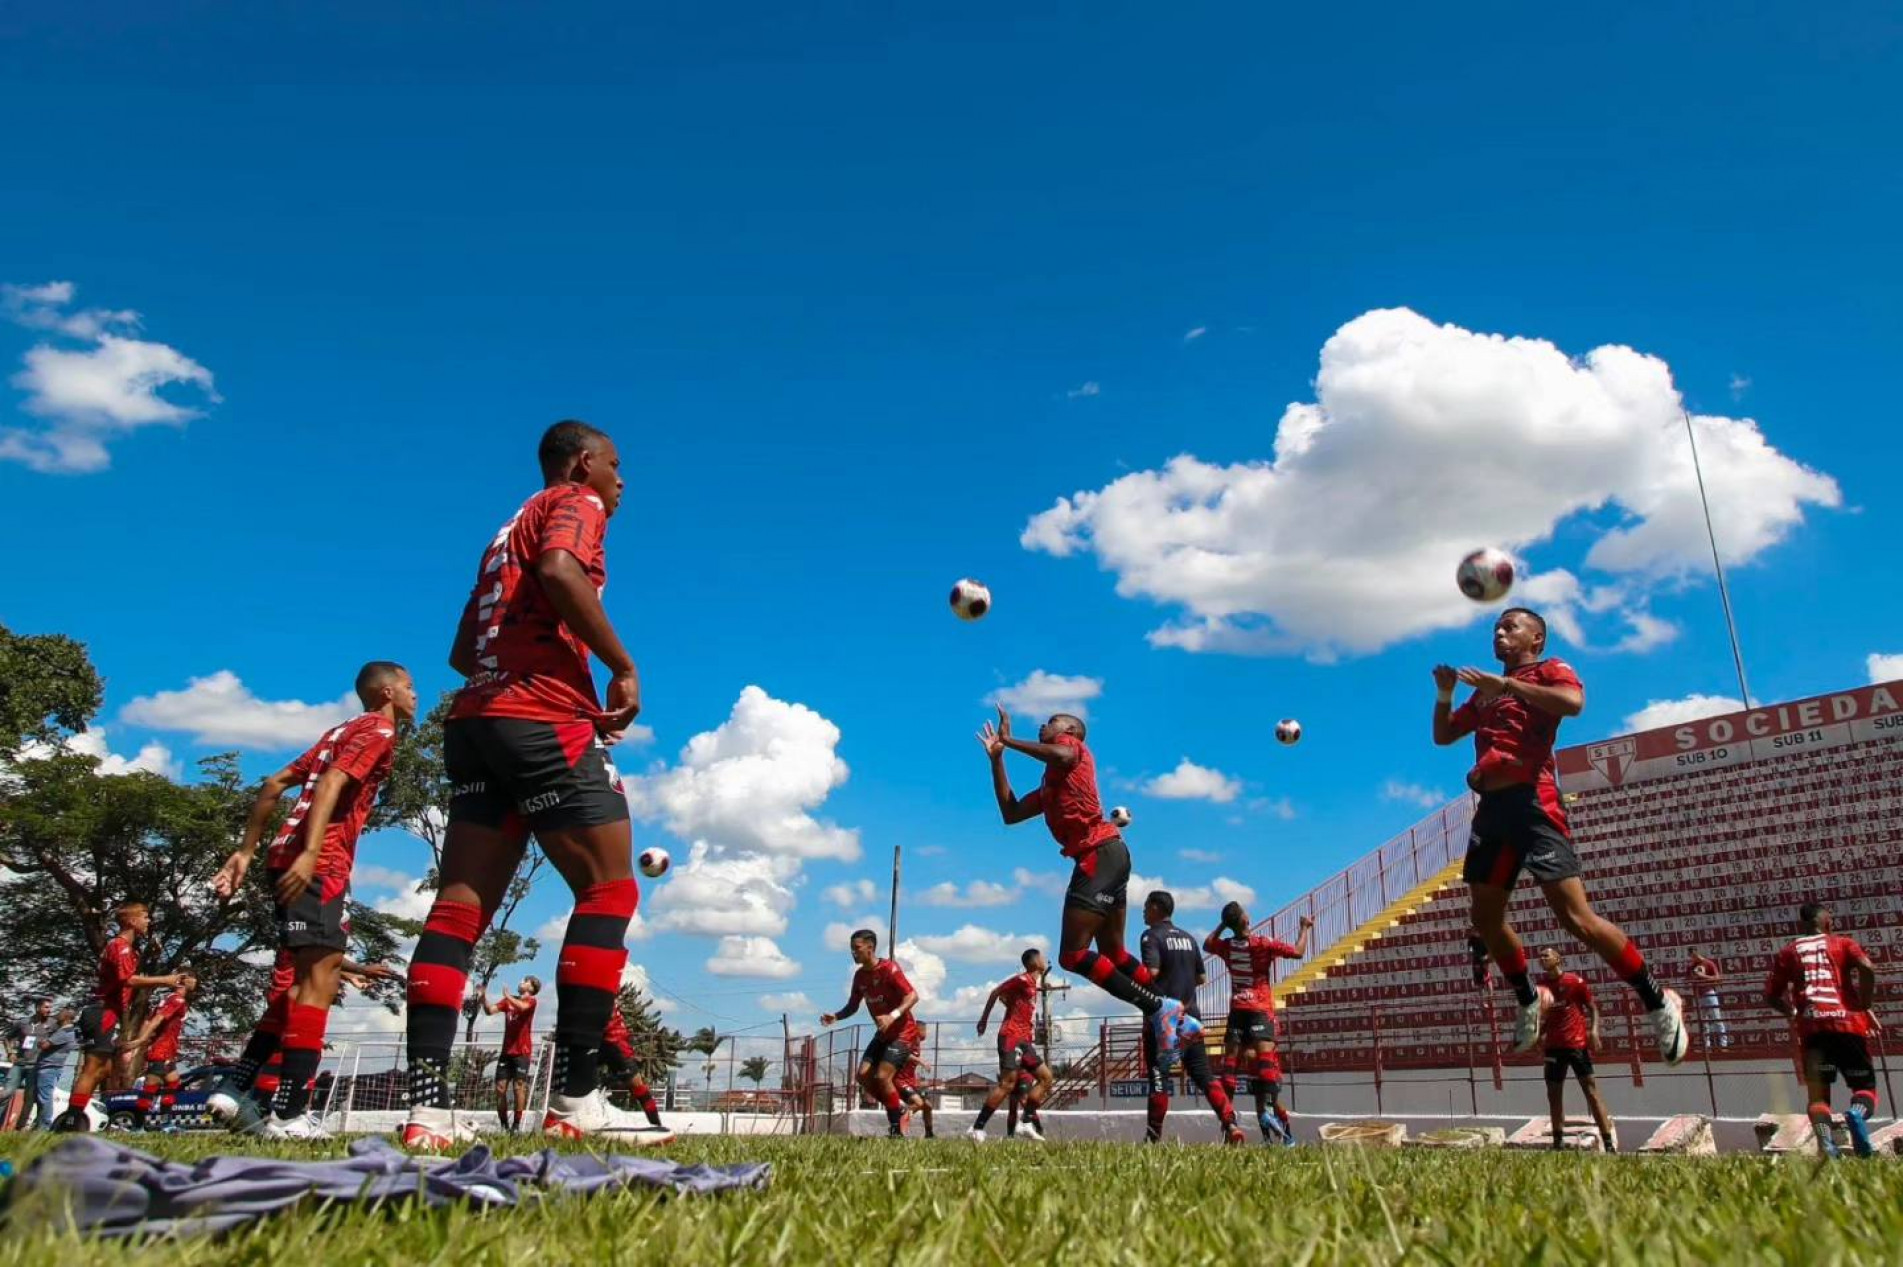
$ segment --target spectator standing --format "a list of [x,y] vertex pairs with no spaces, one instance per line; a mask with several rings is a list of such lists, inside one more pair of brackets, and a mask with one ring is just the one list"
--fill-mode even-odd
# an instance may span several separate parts
[[54,1092],[72,1054],[78,1048],[77,1011],[69,1007],[60,1010],[54,1027],[41,1044],[35,1067],[36,1116],[34,1125],[42,1129],[51,1129],[54,1121]]
[[1694,949],[1691,953],[1690,980],[1703,1025],[1704,1041],[1708,1051],[1714,1046],[1721,1049],[1730,1047],[1729,1038],[1718,987],[1724,979],[1719,963]]
[[56,1025],[51,998],[37,999],[32,1013],[7,1028],[0,1036],[10,1067],[0,1091],[0,1129],[12,1130],[23,1123],[33,1090],[33,1072],[40,1046]]

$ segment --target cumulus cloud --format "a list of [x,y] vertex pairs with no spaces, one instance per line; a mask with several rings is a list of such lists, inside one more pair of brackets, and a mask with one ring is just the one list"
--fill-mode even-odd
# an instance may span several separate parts
[[68,736],[58,745],[31,743],[22,747],[19,757],[31,760],[44,759],[59,751],[96,758],[98,774],[119,775],[141,772],[156,773],[175,780],[182,776],[183,766],[167,746],[155,741],[146,743],[131,757],[111,751],[105,727],[95,725],[84,731]]
[[1869,679],[1871,683],[1881,683],[1903,678],[1903,654],[1894,654],[1872,653],[1867,657],[1866,666]]
[[1742,700],[1726,696],[1695,693],[1679,699],[1654,700],[1625,718],[1621,728],[1626,733],[1674,726],[1742,710],[1745,706]]
[[1025,868],[1013,868],[1013,881],[1020,889],[1046,896],[1062,897],[1066,891],[1068,883],[1068,876],[1055,872],[1035,872]]
[[918,947],[946,959],[975,963],[1017,963],[1024,950],[1031,947],[1048,948],[1048,938],[1042,934],[1027,935],[997,931],[966,923],[950,934],[938,935],[921,935],[911,939]]
[[870,879],[860,878],[855,880],[829,886],[822,893],[822,898],[844,910],[874,900],[878,890]]
[[138,327],[138,313],[124,310],[70,308],[77,292],[71,282],[54,282],[36,286],[0,286],[0,314],[17,324],[84,344],[78,347],[41,343],[28,350],[11,384],[26,393],[23,410],[42,422],[38,428],[0,428],[0,460],[14,460],[42,473],[81,473],[102,470],[110,464],[109,441],[143,426],[183,424],[203,412],[162,397],[161,389],[182,385],[198,392],[208,403],[218,401],[211,372],[169,345],[128,336]]
[[739,935],[778,936],[785,933],[796,898],[788,883],[799,871],[799,860],[756,853],[717,853],[704,841],[695,842],[685,863],[675,866],[666,882],[657,886],[650,906],[655,930],[714,936]]
[[270,750],[303,748],[317,740],[324,731],[358,714],[362,707],[352,691],[332,701],[309,705],[301,700],[271,701],[258,698],[232,671],[222,670],[205,677],[189,679],[187,688],[134,698],[120,711],[123,721],[150,729],[187,733],[199,745],[233,745]]
[[657,1013],[664,1014],[677,1010],[679,1004],[656,990],[647,969],[643,964],[630,960],[624,965],[621,984],[624,988],[629,985],[635,986],[648,1001]]
[[1103,680],[1086,676],[1071,676],[1048,673],[1038,668],[1020,683],[995,690],[985,697],[985,704],[1003,708],[1011,715],[1044,718],[1057,713],[1069,713],[1080,718],[1087,718],[1089,702],[1102,696]]
[[[1098,490],[1077,492],[1030,519],[1020,539],[1026,548],[1063,556],[1086,554],[1117,575],[1117,593],[1177,608],[1180,616],[1150,634],[1153,643],[1193,651],[1303,653],[1318,659],[1373,652],[1406,638],[1468,624],[1483,612],[1453,585],[1454,562],[1481,543],[1517,552],[1551,539],[1561,524],[1578,519],[1593,539],[1581,565],[1605,578],[1592,584],[1561,568],[1530,580],[1517,597],[1541,596],[1570,638],[1615,620],[1633,649],[1657,645],[1665,633],[1646,608],[1653,590],[1707,573],[1709,555],[1677,390],[1663,361],[1625,347],[1603,346],[1574,359],[1547,341],[1475,333],[1394,308],[1369,312],[1344,325],[1323,347],[1315,401],[1288,405],[1264,458],[1221,466],[1182,454],[1158,469],[1133,472]],[[1720,546],[1732,564],[1749,561],[1790,534],[1810,507],[1840,505],[1837,482],[1775,451],[1751,419],[1701,415],[1694,420]]]
[[[531,933],[544,948],[559,947],[564,940],[569,919],[573,909],[548,918]],[[637,911],[630,923],[623,942],[631,946],[652,936],[653,930],[641,912]]]
[[1220,863],[1223,859],[1223,854],[1199,849],[1186,848],[1177,850],[1177,856],[1184,861],[1203,864],[1209,864]]
[[1435,809],[1447,803],[1450,798],[1440,791],[1416,783],[1390,778],[1384,784],[1381,790],[1381,796],[1383,800],[1417,806],[1424,809]]
[[887,943],[887,926],[884,918],[875,914],[865,914],[853,922],[828,922],[822,931],[822,944],[826,950],[844,952],[849,951],[851,934],[860,929],[870,929],[878,935],[882,947]]
[[758,1001],[761,1008],[766,1011],[793,1014],[817,1014],[822,1010],[807,994],[801,991],[761,994]]
[[706,971],[721,976],[773,979],[787,979],[799,975],[800,965],[785,955],[771,937],[724,936],[720,939],[715,952],[705,963]]
[[421,887],[419,878],[404,871],[378,865],[360,863],[353,868],[351,877],[353,889],[360,895],[383,893],[368,903],[377,911],[410,920],[421,921],[426,917],[435,898],[435,890]]
[[1185,756],[1174,770],[1146,781],[1141,788],[1144,793],[1162,799],[1187,800],[1206,800],[1217,803],[1227,803],[1235,800],[1244,788],[1240,781],[1215,769],[1198,765]]
[[962,888],[951,882],[943,882],[929,887],[917,894],[914,900],[920,905],[939,907],[992,907],[1013,904],[1021,896],[1018,890],[986,880],[973,880]]
[[1153,890],[1165,890],[1173,895],[1177,910],[1204,910],[1217,909],[1233,900],[1248,905],[1254,904],[1257,894],[1252,887],[1225,876],[1218,876],[1205,885],[1173,886],[1167,880],[1144,876],[1133,872],[1129,884],[1133,905],[1139,904]]

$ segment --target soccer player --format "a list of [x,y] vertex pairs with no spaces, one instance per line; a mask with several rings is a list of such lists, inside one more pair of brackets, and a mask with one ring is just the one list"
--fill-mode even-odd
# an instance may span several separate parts
[[919,1074],[923,1067],[918,1055],[915,1051],[895,1077],[895,1087],[905,1108],[920,1115],[923,1123],[924,1138],[934,1139],[934,1111],[928,1099],[923,1095],[918,1082]]
[[658,1130],[665,1130],[652,1090],[636,1069],[631,1034],[620,1011],[617,1007],[611,1014],[599,1053],[599,1063],[605,1087],[624,1087],[631,1099],[642,1111],[650,1126]]
[[822,1014],[821,1022],[826,1028],[854,1014],[863,999],[875,1029],[857,1068],[858,1083],[868,1096],[886,1110],[889,1136],[902,1137],[903,1100],[896,1086],[898,1072],[918,1050],[924,1033],[913,1014],[919,996],[897,963],[877,955],[877,934],[869,929],[856,930],[850,937],[850,953],[857,966],[847,1004],[836,1012]]
[[132,1045],[132,1050],[144,1049],[146,1060],[135,1106],[144,1119],[148,1129],[168,1129],[181,1080],[178,1065],[181,1037],[191,998],[198,986],[197,978],[187,973],[181,976],[180,985],[152,1007],[144,1027]]
[[[473,1126],[452,1111],[449,1061],[474,946],[502,901],[532,833],[575,897],[558,962],[551,1093],[542,1129],[552,1137],[577,1138],[622,1132],[627,1143],[657,1142],[640,1117],[614,1107],[598,1091],[598,1055],[626,961],[625,932],[638,904],[627,799],[607,752],[640,712],[640,681],[634,663],[603,608],[606,529],[624,493],[618,451],[608,435],[580,421],[562,421],[545,431],[538,452],[544,488],[529,498],[488,544],[454,639],[450,665],[465,678],[444,726],[444,763],[452,789],[439,888],[408,970],[409,1113],[401,1138],[409,1150],[442,1151],[474,1139]],[[605,708],[598,700],[590,663],[591,652],[610,673]]]
[[993,1007],[1002,1001],[1006,1011],[998,1032],[997,1045],[999,1077],[967,1135],[976,1142],[984,1142],[989,1118],[1018,1090],[1023,1073],[1031,1074],[1035,1082],[1025,1099],[1021,1132],[1026,1139],[1043,1142],[1038,1110],[1052,1087],[1053,1075],[1035,1045],[1035,1012],[1042,983],[1050,968],[1042,952],[1032,947],[1021,955],[1023,971],[996,986],[989,995],[975,1029],[980,1036],[985,1033]]
[[1831,1087],[1840,1073],[1852,1094],[1845,1122],[1858,1157],[1873,1156],[1868,1124],[1878,1105],[1875,1076],[1867,1042],[1876,982],[1874,967],[1867,953],[1854,939],[1834,933],[1834,914],[1826,904],[1812,901],[1799,908],[1800,935],[1777,952],[1764,989],[1766,1006],[1796,1023],[1804,1050],[1804,1073],[1810,1100],[1809,1115],[1821,1154],[1832,1159],[1840,1155],[1832,1133]]
[[526,1112],[531,1079],[533,1044],[532,1026],[541,987],[540,979],[532,975],[524,978],[514,996],[505,996],[492,1005],[484,989],[479,1000],[484,1015],[504,1014],[504,1033],[495,1078],[497,1112],[503,1131],[509,1134],[520,1134],[522,1118]]
[[[1186,1007],[1200,1019],[1195,1000],[1197,988],[1205,982],[1204,958],[1193,935],[1173,924],[1174,896],[1165,890],[1149,892],[1142,911],[1146,926],[1140,941],[1141,956],[1161,993],[1186,1000]],[[1211,1076],[1204,1038],[1200,1035],[1183,1047],[1182,1064],[1192,1084],[1207,1100],[1218,1119],[1227,1144],[1245,1143],[1228,1089]],[[1149,1091],[1146,1141],[1159,1142],[1170,1102],[1170,1079],[1156,1059],[1154,1036],[1146,1030],[1143,1039],[1143,1053]]]
[[1542,980],[1554,999],[1544,1018],[1544,1076],[1552,1122],[1552,1146],[1556,1151],[1565,1147],[1564,1085],[1569,1070],[1576,1076],[1607,1153],[1617,1152],[1616,1133],[1596,1082],[1592,1054],[1601,1048],[1601,1012],[1590,986],[1581,976],[1564,970],[1562,956],[1554,947],[1545,947],[1539,957],[1544,973]]
[[1297,942],[1292,944],[1250,933],[1251,917],[1239,902],[1231,901],[1221,910],[1221,923],[1203,943],[1204,951],[1223,960],[1230,974],[1231,1008],[1225,1030],[1224,1089],[1233,1097],[1237,1069],[1250,1069],[1259,1127],[1266,1143],[1294,1144],[1289,1114],[1280,1101],[1282,1073],[1277,1050],[1273,974],[1276,959],[1301,959],[1307,955],[1314,919],[1306,915],[1300,916]]
[[[1437,692],[1432,728],[1434,743],[1446,746],[1472,733],[1478,758],[1466,781],[1479,796],[1462,875],[1469,888],[1473,928],[1484,940],[1520,1004],[1512,1050],[1529,1052],[1540,1039],[1541,1011],[1529,973],[1526,951],[1506,918],[1512,890],[1523,869],[1538,882],[1561,927],[1597,953],[1636,993],[1648,1013],[1662,1058],[1672,1066],[1683,1061],[1688,1043],[1678,994],[1659,987],[1639,949],[1619,927],[1594,912],[1582,882],[1554,772],[1553,748],[1561,720],[1581,713],[1585,697],[1580,679],[1562,659],[1545,656],[1547,632],[1543,617],[1517,606],[1502,613],[1493,629],[1493,651],[1503,673],[1439,665],[1433,671]],[[1457,683],[1471,687],[1474,693],[1456,710],[1452,703]]]
[[[228,901],[238,893],[281,797],[295,787],[299,793],[265,857],[277,929],[278,953],[270,1002],[231,1073],[206,1102],[210,1115],[266,1138],[324,1139],[330,1134],[309,1111],[309,1087],[320,1063],[329,1014],[338,992],[349,937],[348,896],[357,843],[393,761],[398,727],[414,718],[418,699],[409,672],[392,661],[371,661],[359,670],[354,687],[364,713],[330,730],[298,758],[266,779],[257,793],[239,845],[210,882],[214,893]],[[258,1071],[281,1049],[282,1071],[275,1113],[260,1117],[252,1094]]]
[[119,1051],[118,1025],[131,1008],[135,991],[158,986],[178,987],[184,979],[182,974],[144,975],[139,972],[140,961],[137,944],[150,930],[150,912],[143,902],[123,902],[114,912],[118,931],[105,945],[99,962],[96,998],[77,1015],[76,1039],[83,1058],[71,1088],[68,1109],[54,1122],[54,1130],[83,1133],[90,1128],[86,1110],[100,1081],[110,1072]]
[[[1117,998],[1140,1009],[1156,1032],[1159,1060],[1172,1065],[1181,1045],[1200,1031],[1200,1024],[1177,999],[1162,997],[1147,988],[1150,973],[1124,945],[1131,857],[1118,829],[1103,817],[1092,752],[1085,744],[1085,722],[1070,714],[1055,714],[1041,727],[1035,744],[1013,737],[1008,712],[999,706],[996,725],[986,723],[977,736],[990,758],[993,788],[1002,819],[1008,827],[1041,816],[1073,868],[1062,911],[1059,965],[1079,974]],[[1045,766],[1041,786],[1021,798],[1014,793],[1003,761],[1007,749],[1032,757]]]

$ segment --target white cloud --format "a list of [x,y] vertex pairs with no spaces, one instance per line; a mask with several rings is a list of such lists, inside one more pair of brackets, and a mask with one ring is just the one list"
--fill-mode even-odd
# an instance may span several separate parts
[[1221,803],[1231,802],[1241,793],[1243,786],[1240,781],[1215,769],[1201,766],[1184,757],[1173,771],[1149,780],[1140,789],[1148,795],[1162,799],[1190,800],[1197,799]]
[[1730,376],[1728,385],[1731,396],[1734,401],[1741,401],[1752,385],[1752,381],[1750,377],[1734,373]]
[[1723,695],[1692,694],[1679,699],[1650,701],[1642,708],[1626,717],[1621,730],[1627,733],[1674,726],[1741,710],[1745,707],[1741,700]]
[[1088,398],[1095,397],[1101,394],[1101,385],[1094,380],[1085,382],[1075,388],[1066,391],[1066,398],[1071,399]]
[[966,923],[953,933],[944,935],[920,935],[910,940],[918,947],[932,954],[948,959],[974,963],[1016,963],[1028,947],[1046,948],[1049,944],[1048,938],[1042,934],[1003,933]]
[[847,909],[872,901],[877,895],[877,888],[870,879],[861,878],[829,886],[821,892],[823,899],[843,909]]
[[1413,805],[1426,809],[1435,809],[1447,803],[1451,798],[1439,791],[1420,784],[1391,778],[1382,785],[1381,794],[1383,800]]
[[711,973],[722,976],[774,979],[787,979],[799,975],[800,965],[785,955],[771,937],[726,936],[721,938],[714,955],[707,960],[705,967]]
[[352,871],[352,884],[359,894],[381,890],[386,894],[370,903],[374,910],[406,919],[420,921],[426,917],[435,899],[435,889],[419,888],[419,879],[405,872],[372,864],[358,864]]
[[[156,773],[177,781],[182,775],[184,767],[168,747],[155,741],[146,743],[133,755],[129,757],[111,751],[105,727],[94,725],[84,731],[68,736],[59,747],[70,753],[93,757],[98,761],[97,772],[103,775],[120,775],[138,772]],[[20,756],[25,759],[41,759],[53,755],[55,748],[51,745],[32,743],[21,748]]]
[[677,865],[655,892],[650,906],[655,930],[714,936],[737,935],[778,936],[785,933],[796,898],[788,882],[798,873],[799,860],[756,853],[727,854],[715,852],[704,840],[695,842],[684,864]]
[[1252,887],[1225,876],[1218,876],[1204,886],[1174,886],[1162,879],[1143,876],[1133,872],[1129,882],[1129,892],[1133,907],[1139,907],[1151,891],[1160,889],[1172,893],[1178,910],[1214,910],[1233,900],[1247,906],[1254,903],[1257,895]]
[[704,840],[716,848],[798,859],[828,858],[854,862],[860,855],[859,833],[816,818],[810,813],[849,778],[849,767],[835,752],[841,737],[837,726],[809,707],[772,698],[757,685],[743,689],[727,720],[713,730],[695,735],[682,750],[678,765],[654,774],[626,780],[631,806],[644,817],[661,819],[670,832],[685,840]]
[[310,705],[300,700],[270,701],[258,698],[228,669],[189,680],[187,688],[134,698],[120,712],[124,721],[151,729],[187,733],[200,745],[228,744],[271,750],[303,748],[319,739],[324,731],[358,714],[362,707],[353,692],[332,701]]
[[1068,884],[1068,876],[1054,872],[1034,872],[1021,867],[1013,869],[1013,881],[1021,889],[1047,896],[1061,897],[1065,894]]
[[761,1008],[765,1011],[799,1015],[818,1014],[821,1009],[807,994],[801,991],[780,993],[770,993],[761,995],[758,1001]]
[[679,1004],[656,990],[645,966],[631,959],[624,966],[622,977],[622,986],[631,984],[637,987],[658,1014],[663,1014],[677,1010]]
[[934,952],[923,947],[916,940],[906,939],[899,943],[893,955],[920,996],[922,1001],[929,1003],[938,999],[948,975],[944,959]]
[[1190,848],[1177,850],[1177,856],[1183,860],[1194,863],[1207,864],[1220,863],[1223,859],[1223,855],[1215,852]]
[[1020,683],[995,690],[985,697],[985,703],[1005,709],[1011,715],[1043,718],[1058,713],[1068,713],[1086,719],[1089,701],[1100,698],[1104,682],[1098,678],[1052,674],[1038,668]]
[[0,460],[15,460],[44,473],[80,473],[101,470],[110,464],[108,441],[146,425],[181,425],[203,412],[161,397],[161,389],[182,384],[199,390],[210,403],[219,401],[210,371],[170,346],[113,332],[136,330],[138,313],[100,309],[67,310],[77,291],[70,281],[34,286],[0,286],[0,313],[15,323],[89,344],[77,349],[43,343],[29,349],[11,383],[26,393],[24,411],[44,421],[43,428],[0,428]]
[[1183,342],[1187,343],[1202,339],[1207,333],[1207,327],[1199,325],[1188,330],[1183,337]]
[[828,922],[822,932],[822,944],[827,950],[845,952],[849,950],[851,934],[860,929],[870,929],[878,935],[882,946],[886,943],[887,927],[885,920],[878,915],[864,914],[855,922]]
[[[1453,563],[1479,543],[1519,551],[1552,538],[1560,523],[1610,508],[1620,517],[1597,533],[1583,563],[1623,586],[1623,600],[1603,615],[1635,629],[1639,645],[1656,645],[1663,631],[1642,621],[1653,589],[1708,573],[1709,553],[1677,394],[1664,361],[1611,345],[1574,359],[1547,341],[1472,333],[1396,309],[1369,312],[1343,326],[1323,347],[1314,403],[1289,404],[1265,459],[1219,466],[1184,454],[1159,469],[1133,472],[1096,491],[1080,491],[1028,520],[1021,544],[1060,556],[1087,553],[1117,575],[1117,592],[1178,608],[1181,616],[1151,634],[1153,643],[1195,651],[1302,652],[1318,659],[1369,652],[1423,633],[1465,626],[1486,613],[1453,586]],[[1694,419],[1720,545],[1733,564],[1751,560],[1789,535],[1809,507],[1841,504],[1836,481],[1777,452],[1750,419],[1709,416]],[[1557,570],[1520,588],[1572,621],[1589,587]]]
[[[548,918],[531,933],[544,949],[559,948],[565,937],[572,909]],[[638,910],[632,917],[623,943],[632,947],[635,943],[648,940],[653,934],[653,927],[647,923],[643,914]]]
[[942,882],[918,893],[914,899],[919,905],[939,907],[993,907],[1011,904],[1019,900],[1019,891],[990,881],[975,880],[968,883],[962,890],[953,882]]
[[1870,682],[1881,683],[1903,678],[1903,654],[1894,654],[1872,653],[1867,657],[1866,666]]
[[1258,798],[1248,802],[1248,807],[1251,811],[1268,814],[1282,821],[1293,821],[1298,815],[1295,806],[1287,796],[1278,798]]

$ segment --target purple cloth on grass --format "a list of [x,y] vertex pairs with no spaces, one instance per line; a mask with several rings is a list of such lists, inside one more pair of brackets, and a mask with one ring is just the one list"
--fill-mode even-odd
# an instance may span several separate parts
[[464,1205],[510,1207],[545,1194],[588,1194],[651,1187],[684,1195],[766,1187],[771,1165],[688,1166],[649,1157],[543,1151],[497,1160],[486,1146],[476,1145],[456,1160],[412,1157],[379,1136],[355,1140],[346,1159],[305,1161],[224,1155],[192,1163],[169,1161],[103,1139],[81,1136],[66,1140],[28,1166],[11,1185],[6,1220],[16,1232],[25,1224],[53,1222],[100,1236],[141,1236],[228,1231],[297,1205],[314,1202],[362,1204],[420,1201],[430,1206]]

